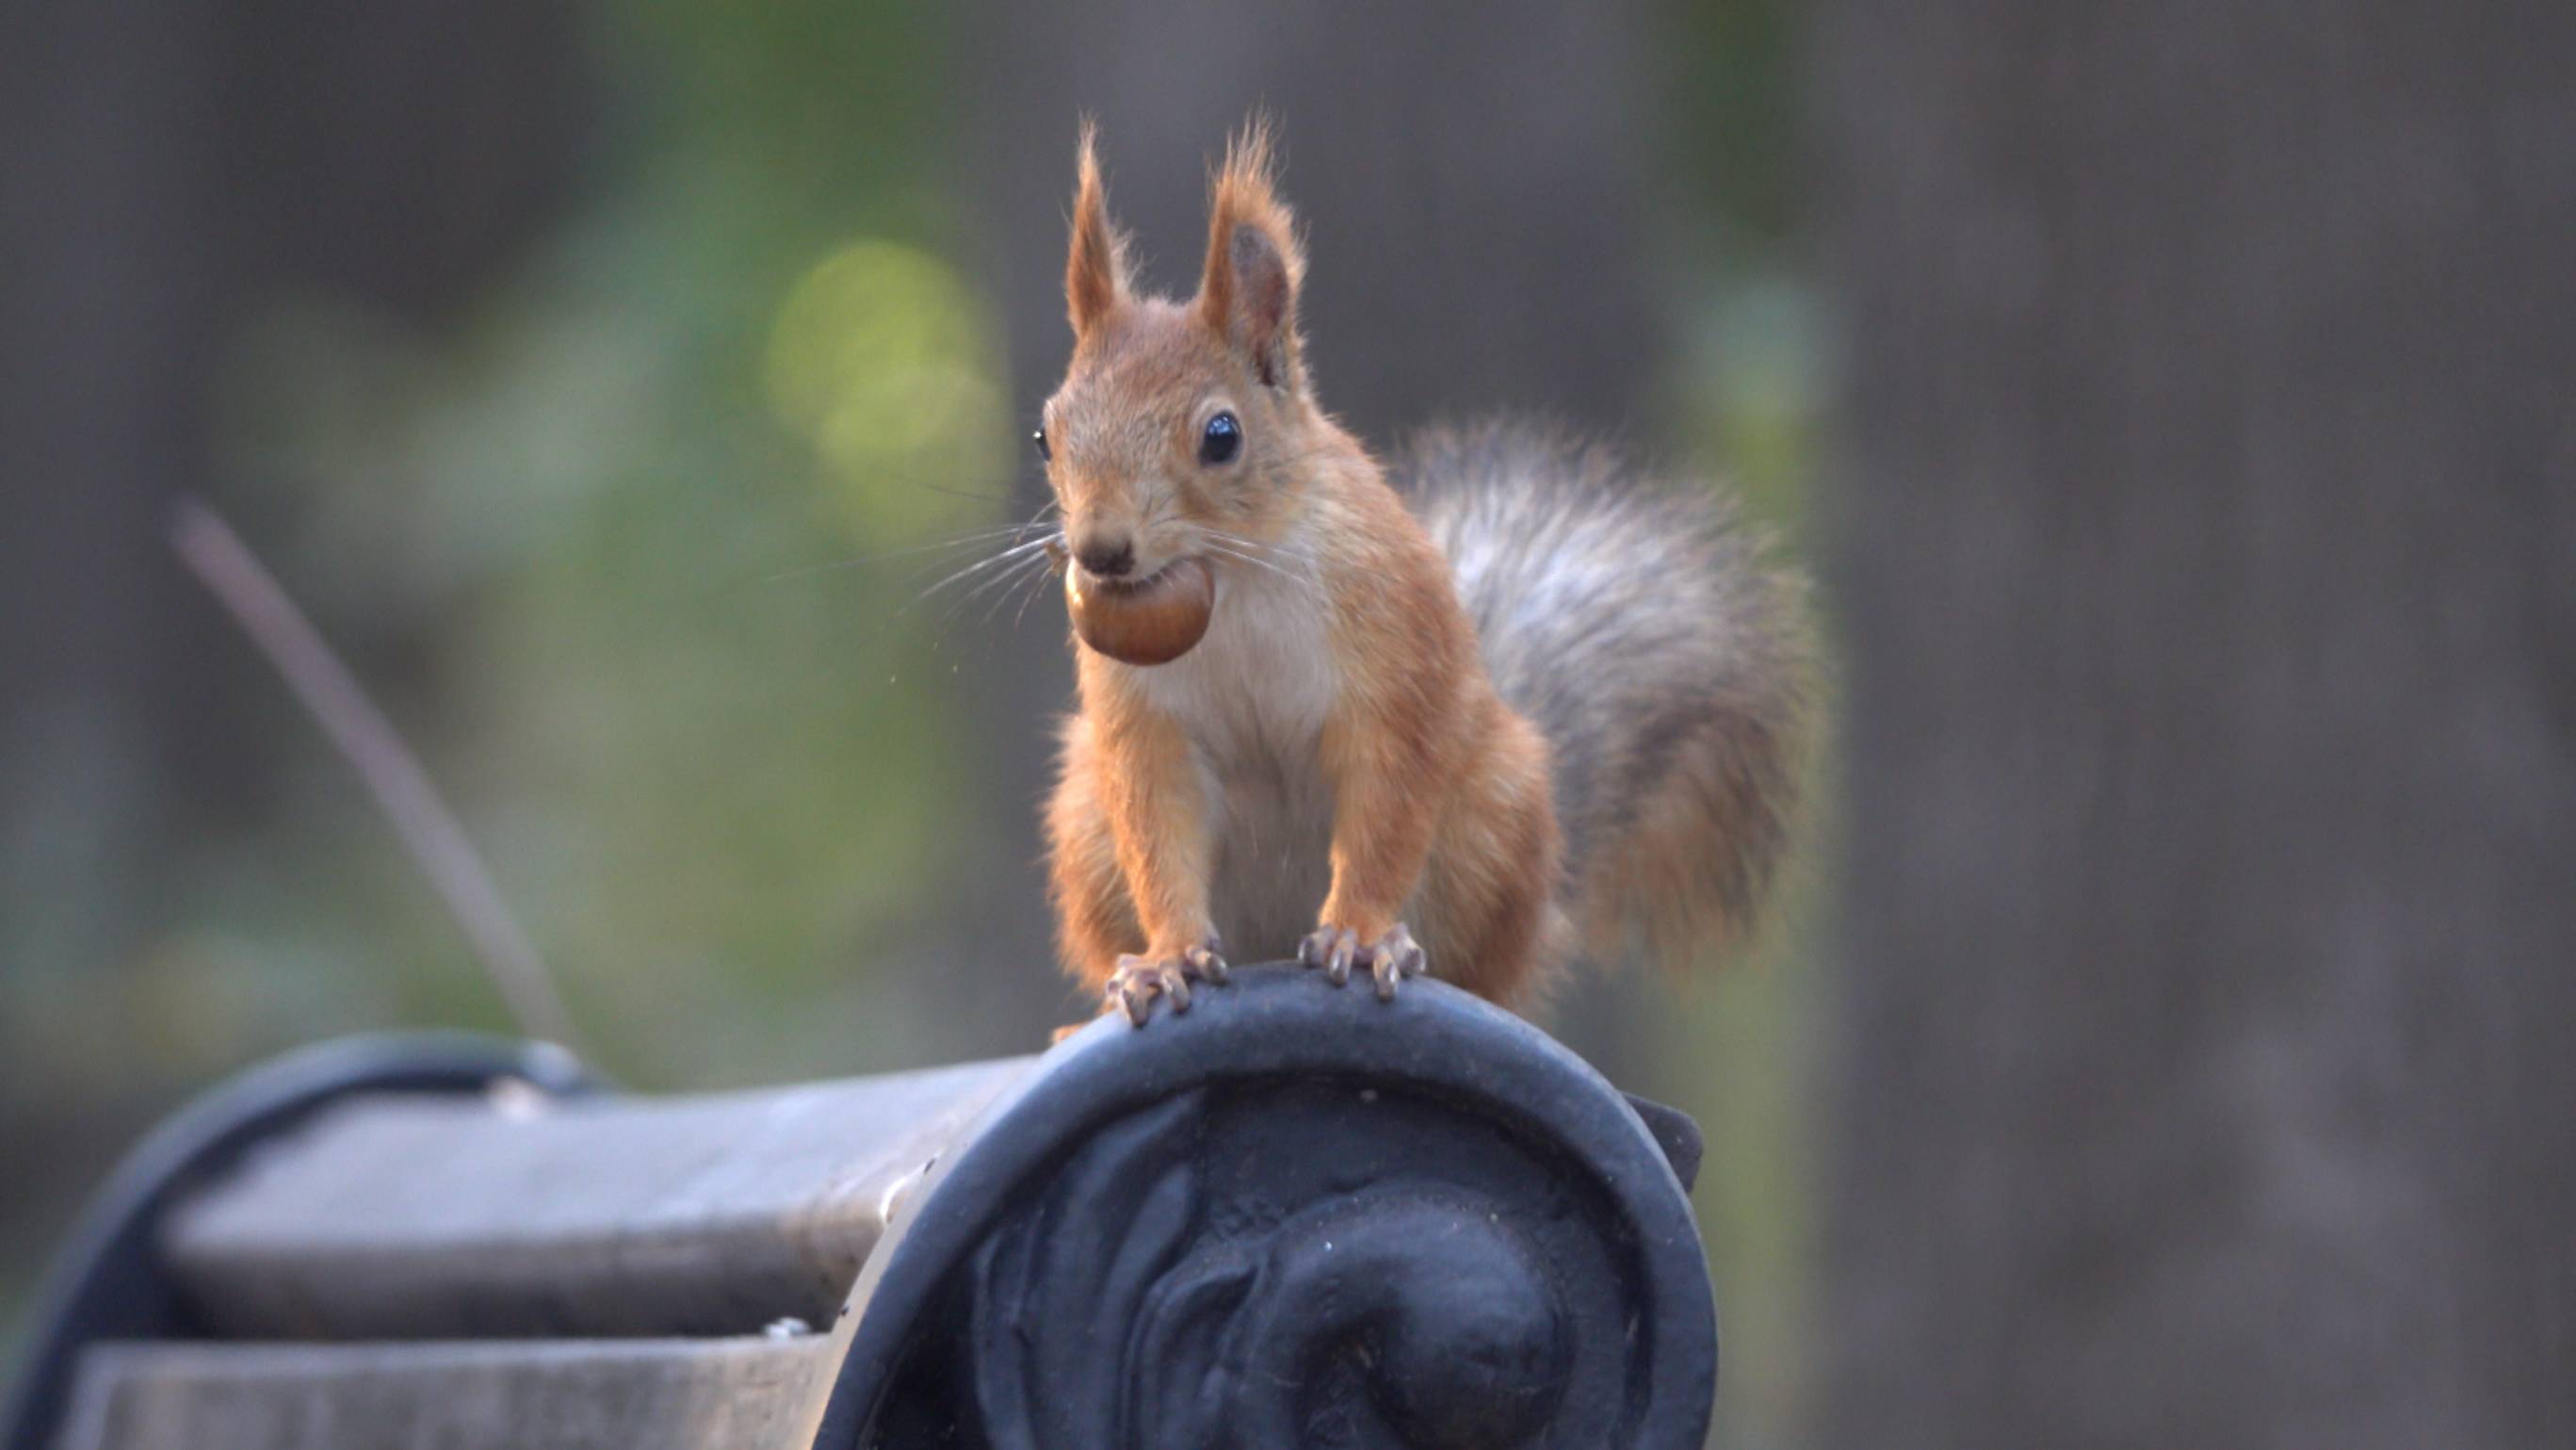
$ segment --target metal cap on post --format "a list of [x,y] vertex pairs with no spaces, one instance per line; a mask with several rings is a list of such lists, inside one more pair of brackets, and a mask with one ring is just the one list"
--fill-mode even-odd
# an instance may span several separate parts
[[1517,1017],[1434,981],[1413,985],[1392,1005],[1290,968],[1253,968],[1140,1030],[1107,1020],[1068,1040],[1007,1092],[899,1208],[841,1315],[842,1370],[814,1442],[819,1450],[926,1445],[1301,1445],[1314,1424],[1340,1425],[1353,1446],[1581,1445],[1587,1450],[1691,1450],[1702,1443],[1714,1397],[1718,1339],[1707,1270],[1682,1181],[1637,1109],[1572,1052]]

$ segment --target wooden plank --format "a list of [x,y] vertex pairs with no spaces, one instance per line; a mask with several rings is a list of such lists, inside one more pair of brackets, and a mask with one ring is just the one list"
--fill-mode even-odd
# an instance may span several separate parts
[[544,1447],[548,1450],[753,1450],[806,1445],[835,1362],[828,1337],[805,1335],[789,1338],[305,1345],[101,1344],[86,1352],[57,1450],[415,1450],[425,1447]]
[[770,1090],[671,1098],[542,1099],[528,1093],[484,1099],[385,1096],[354,1099],[253,1155],[237,1172],[174,1211],[162,1239],[173,1273],[211,1329],[232,1338],[359,1339],[747,1333],[788,1316],[826,1327],[904,1189],[1032,1059],[1020,1059]]

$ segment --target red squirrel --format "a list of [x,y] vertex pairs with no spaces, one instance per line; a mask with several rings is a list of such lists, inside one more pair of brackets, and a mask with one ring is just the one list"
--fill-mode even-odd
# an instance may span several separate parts
[[1517,1006],[1573,958],[1613,959],[1638,935],[1668,960],[1740,932],[1768,880],[1794,813],[1811,673],[1801,587],[1707,489],[1662,491],[1629,477],[1606,452],[1511,422],[1429,432],[1384,466],[1319,406],[1297,317],[1305,261],[1292,215],[1276,192],[1266,126],[1235,137],[1213,179],[1206,260],[1196,296],[1181,302],[1138,293],[1107,204],[1092,128],[1083,128],[1065,282],[1075,349],[1035,437],[1063,523],[1058,548],[1075,621],[1079,709],[1064,722],[1059,780],[1046,813],[1051,890],[1064,969],[1141,1027],[1158,997],[1185,1012],[1195,983],[1222,983],[1228,951],[1295,957],[1339,986],[1364,971],[1383,998],[1423,971],[1492,1000]]

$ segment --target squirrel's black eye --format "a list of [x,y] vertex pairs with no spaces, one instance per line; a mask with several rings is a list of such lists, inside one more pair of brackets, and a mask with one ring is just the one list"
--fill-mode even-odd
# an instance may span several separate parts
[[1242,435],[1238,419],[1230,412],[1220,412],[1210,419],[1204,429],[1199,450],[1201,464],[1210,465],[1223,464],[1235,458],[1240,449]]
[[1050,443],[1045,429],[1041,426],[1030,435],[1042,461],[1051,461],[1052,456]]

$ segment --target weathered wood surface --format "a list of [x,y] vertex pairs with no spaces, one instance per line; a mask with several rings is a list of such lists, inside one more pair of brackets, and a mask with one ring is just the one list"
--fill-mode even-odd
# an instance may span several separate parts
[[234,1338],[315,1339],[748,1333],[787,1316],[827,1326],[901,1193],[1003,1087],[1021,1076],[1033,1060],[1015,1059],[876,1078],[685,1098],[358,1097],[265,1149],[172,1215],[163,1244],[173,1271],[211,1330]]
[[828,1338],[806,1335],[788,1338],[303,1345],[104,1344],[88,1350],[56,1450],[423,1450],[427,1447],[543,1447],[547,1450],[755,1450],[806,1445],[835,1361]]

